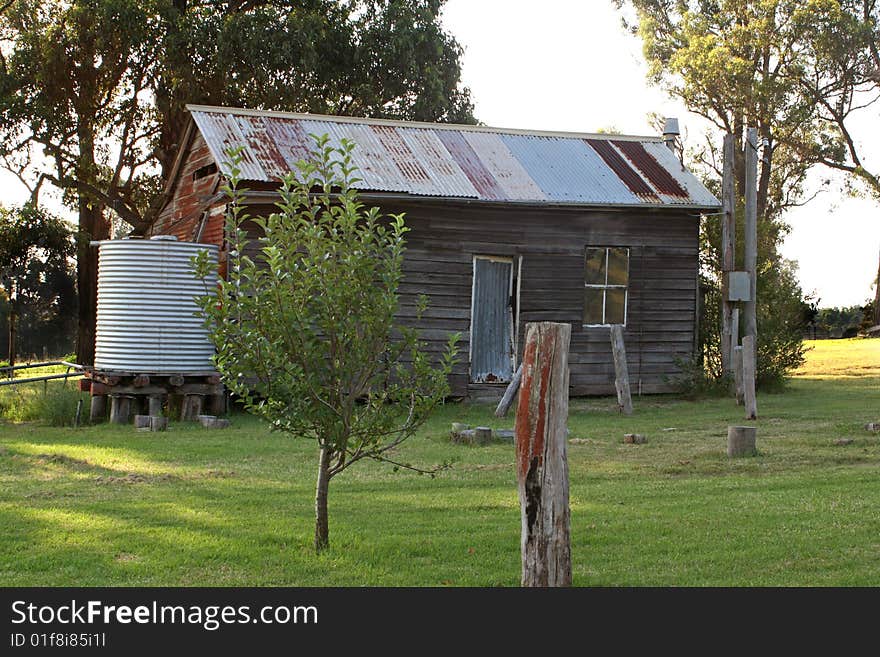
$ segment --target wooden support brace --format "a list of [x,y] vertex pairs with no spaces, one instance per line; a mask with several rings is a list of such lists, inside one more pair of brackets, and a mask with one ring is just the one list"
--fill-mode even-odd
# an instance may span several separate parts
[[633,411],[629,381],[625,348],[623,336],[623,328],[619,325],[613,325],[610,330],[612,351],[615,370],[615,385],[619,407],[625,415],[631,415]]
[[742,405],[744,401],[743,372],[743,347],[738,345],[733,350],[734,372],[734,382],[736,399],[737,405]]
[[505,417],[516,396],[520,386],[522,374],[522,364],[521,362],[513,377],[495,411],[495,417]]

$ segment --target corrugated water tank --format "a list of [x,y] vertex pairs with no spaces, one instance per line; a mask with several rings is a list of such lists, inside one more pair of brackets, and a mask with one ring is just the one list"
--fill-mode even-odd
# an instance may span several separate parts
[[212,360],[214,349],[202,320],[195,313],[199,310],[194,297],[216,292],[217,283],[216,266],[211,277],[203,281],[196,277],[189,259],[203,249],[216,265],[219,248],[215,245],[178,241],[172,236],[156,236],[150,239],[124,239],[100,241],[99,246],[95,370],[150,374],[190,374],[215,372]]

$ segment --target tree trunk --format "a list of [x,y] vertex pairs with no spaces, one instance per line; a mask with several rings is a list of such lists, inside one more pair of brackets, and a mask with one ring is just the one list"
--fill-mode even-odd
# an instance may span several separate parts
[[878,271],[875,290],[874,306],[873,311],[873,315],[874,325],[880,324],[880,260],[878,260]]
[[[104,206],[79,191],[78,196],[79,219],[77,241],[77,256],[78,326],[76,352],[77,362],[82,365],[93,365],[95,350],[98,253],[96,248],[89,246],[90,241],[110,239],[110,222],[104,215]],[[95,160],[94,126],[86,114],[88,110],[84,108],[79,111],[81,118],[77,129],[79,145],[79,154],[75,172],[77,180],[93,184],[97,176],[97,168]]]
[[316,517],[315,536],[314,546],[317,553],[329,546],[328,499],[328,492],[330,476],[329,472],[331,457],[331,448],[322,445],[320,454],[315,504]]
[[[15,309],[15,303],[14,301],[9,305],[8,326],[8,365],[11,367],[15,365],[16,341],[16,325],[17,317]],[[14,374],[13,375],[14,370],[9,369],[10,378],[13,378]]]

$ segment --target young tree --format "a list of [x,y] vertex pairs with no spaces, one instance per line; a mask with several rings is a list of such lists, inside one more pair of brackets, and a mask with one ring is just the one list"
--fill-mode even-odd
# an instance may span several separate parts
[[[378,208],[365,209],[351,185],[354,180],[349,141],[336,150],[325,137],[317,139],[318,151],[314,162],[300,162],[298,171],[284,177],[278,213],[253,220],[266,234],[258,243],[249,241],[241,225],[250,218],[243,211],[234,156],[227,194],[232,198],[226,224],[230,245],[227,280],[221,281],[217,297],[208,293],[200,302],[218,352],[215,361],[228,387],[243,399],[245,408],[268,421],[274,429],[317,440],[319,461],[315,503],[316,512],[315,547],[318,552],[329,545],[328,494],[331,479],[366,457],[419,471],[433,473],[396,460],[393,450],[414,433],[449,392],[448,378],[455,358],[457,335],[453,335],[439,365],[435,367],[421,348],[417,329],[395,325],[406,228],[403,215],[381,218]],[[203,254],[196,268],[204,277],[212,265]]]
[[75,303],[70,270],[70,259],[74,251],[71,231],[61,219],[29,205],[19,208],[7,208],[0,206],[0,290],[5,298],[7,310],[8,352],[9,365],[14,365],[17,345],[16,337],[19,320],[24,318],[32,329],[53,323],[66,312],[72,312],[71,302]]

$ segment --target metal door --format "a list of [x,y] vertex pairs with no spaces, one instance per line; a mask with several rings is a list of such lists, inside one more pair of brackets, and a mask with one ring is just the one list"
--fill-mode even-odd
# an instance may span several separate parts
[[470,350],[471,381],[476,383],[509,382],[513,374],[513,314],[511,305],[513,289],[513,261],[509,258],[485,256],[474,256]]

